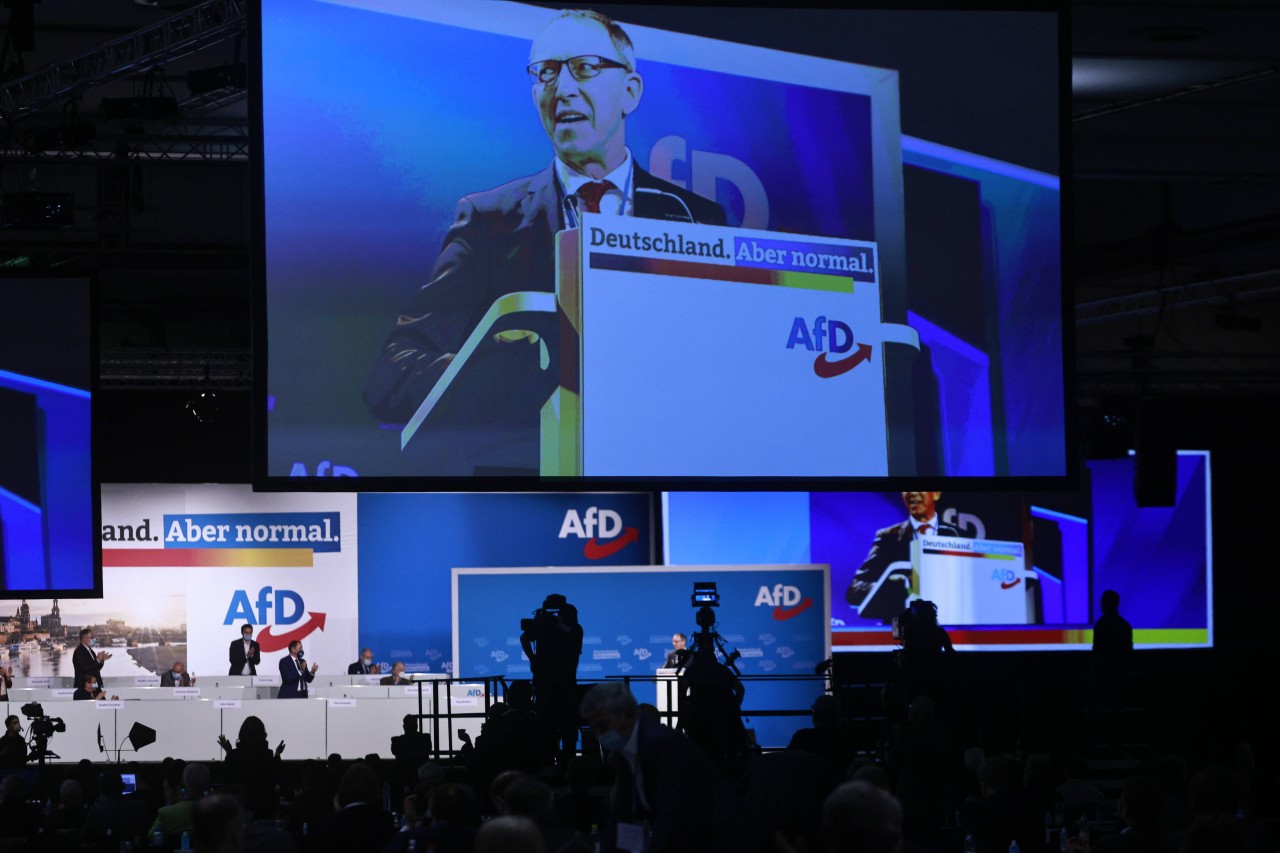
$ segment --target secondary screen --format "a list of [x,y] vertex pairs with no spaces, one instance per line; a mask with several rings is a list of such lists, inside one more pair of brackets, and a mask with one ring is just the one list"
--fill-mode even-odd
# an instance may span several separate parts
[[832,645],[838,651],[879,651],[899,645],[891,635],[892,621],[917,598],[936,603],[938,616],[958,648],[990,650],[1089,650],[1104,590],[1119,593],[1121,614],[1132,624],[1137,648],[1193,648],[1213,645],[1212,534],[1210,512],[1210,462],[1208,452],[1182,451],[1178,454],[1176,504],[1170,507],[1139,507],[1133,493],[1133,457],[1088,461],[1084,489],[1075,493],[880,492],[744,493],[668,492],[664,512],[664,556],[671,565],[713,562],[809,562],[829,565]]
[[618,482],[654,479],[878,482],[911,476],[1066,478],[1058,130],[1058,16],[1043,12],[627,8],[612,19],[516,3],[365,0],[263,0],[260,22],[263,177],[261,299],[267,367],[259,398],[260,477],[347,475],[368,481],[504,479]]

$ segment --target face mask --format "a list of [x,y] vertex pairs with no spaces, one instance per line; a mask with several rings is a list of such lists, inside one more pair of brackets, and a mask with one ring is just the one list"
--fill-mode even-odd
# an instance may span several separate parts
[[97,688],[97,684],[96,683],[92,683],[87,688],[89,692],[96,692]]
[[242,636],[245,641],[247,641],[251,640],[252,634],[248,633],[246,633],[242,634]]
[[608,752],[619,752],[623,750],[626,744],[626,739],[615,730],[611,730],[598,735],[598,740],[602,748]]
[[372,664],[372,658],[367,657],[363,659],[363,663],[367,666]]
[[300,658],[304,656],[304,651],[301,647],[298,650],[298,657]]

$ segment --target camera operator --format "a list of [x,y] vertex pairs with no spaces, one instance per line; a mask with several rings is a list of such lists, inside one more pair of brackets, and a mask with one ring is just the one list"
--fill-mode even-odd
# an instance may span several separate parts
[[918,696],[926,695],[941,703],[947,700],[947,675],[948,659],[955,651],[949,636],[944,628],[939,624],[936,603],[923,600],[914,600],[909,607],[894,619],[894,635],[903,645],[895,654],[900,683],[898,690],[900,701],[895,703],[904,715],[906,706]]
[[571,759],[576,749],[578,716],[576,690],[577,670],[583,642],[583,630],[578,621],[577,609],[560,593],[546,596],[542,608],[535,611],[534,618],[521,620],[521,647],[529,660],[535,697],[537,722],[543,736],[543,755],[559,756],[561,767]]
[[5,732],[0,738],[0,769],[9,769],[20,768],[25,765],[27,757],[27,749],[25,739],[21,733],[20,718],[16,715],[9,715],[5,721]]

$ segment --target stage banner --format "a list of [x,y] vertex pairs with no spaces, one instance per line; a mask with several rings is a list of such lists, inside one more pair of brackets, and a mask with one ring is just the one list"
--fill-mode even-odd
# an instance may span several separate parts
[[132,685],[132,677],[164,673],[179,659],[196,675],[225,675],[228,670],[228,649],[243,624],[252,624],[263,653],[259,672],[274,673],[290,639],[302,640],[307,660],[321,664],[321,672],[342,673],[357,656],[357,543],[356,496],[349,494],[292,494],[254,493],[248,485],[103,485],[102,494],[103,598],[54,601],[46,614],[41,604],[24,604],[17,615],[38,631],[41,645],[15,660],[15,674],[30,676],[71,676],[71,658],[81,627],[93,626],[98,647],[111,653],[102,673],[107,684]]
[[[359,565],[361,644],[372,647],[379,660],[402,660],[410,672],[455,672],[452,650],[453,621],[450,606],[450,572],[454,567],[513,566],[600,566],[644,564],[654,560],[651,496],[647,493],[527,494],[361,494],[358,499],[361,547]],[[540,594],[536,601],[510,600],[520,614],[528,615],[543,602]]]
[[[745,681],[744,710],[807,709],[824,688],[814,668],[830,655],[828,624],[830,616],[826,565],[766,565],[758,566],[694,566],[582,568],[457,568],[453,569],[454,653],[458,673],[465,675],[504,675],[508,680],[531,678],[529,664],[520,647],[521,620],[532,616],[548,594],[561,593],[578,609],[585,636],[577,674],[581,682],[621,676],[651,676],[664,665],[674,632],[684,633],[691,639],[699,631],[691,598],[694,582],[715,581],[721,599],[715,613],[725,653],[740,652],[737,664],[744,676],[791,676],[794,681]],[[797,727],[811,725],[807,715],[792,717],[757,717],[748,723],[763,746],[785,746]],[[640,701],[658,704],[653,683],[634,682],[631,687]]]

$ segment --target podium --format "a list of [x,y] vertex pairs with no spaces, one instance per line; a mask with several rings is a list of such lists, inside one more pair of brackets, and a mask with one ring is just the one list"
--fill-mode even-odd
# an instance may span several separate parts
[[[909,430],[889,430],[888,388],[909,381],[885,370],[887,347],[920,348],[914,329],[883,319],[876,243],[643,218],[583,214],[579,228],[557,234],[555,292],[511,293],[494,302],[401,435],[402,450],[414,443],[434,445],[430,474],[526,469],[546,477],[876,477],[913,474],[914,438]],[[496,405],[517,413],[490,419],[503,429],[488,432],[479,413]],[[486,461],[472,464],[477,451]]]
[[1036,595],[1038,587],[1036,572],[1026,569],[1023,543],[938,536],[918,538],[911,543],[912,560],[917,575],[918,597],[937,604],[939,622],[948,625],[1024,625],[1036,622]]

